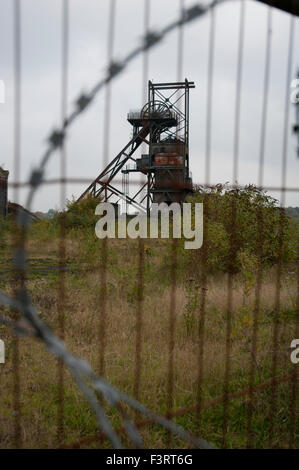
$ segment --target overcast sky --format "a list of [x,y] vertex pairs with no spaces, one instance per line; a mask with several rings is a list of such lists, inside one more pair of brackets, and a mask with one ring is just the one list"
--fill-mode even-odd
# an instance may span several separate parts
[[[59,125],[61,109],[61,32],[62,0],[21,0],[22,24],[21,180],[25,181],[45,150],[47,137],[53,128]],[[217,7],[214,88],[214,97],[212,111],[212,144],[211,179],[213,183],[232,181],[232,157],[233,149],[237,54],[240,5],[238,0],[234,0]],[[248,0],[246,6],[244,65],[242,94],[239,184],[257,183],[266,40],[267,6]],[[107,39],[109,8],[109,0],[70,0],[70,44],[68,98],[68,109],[72,111],[74,101],[83,90],[88,90],[103,76],[107,59]],[[190,92],[190,164],[194,182],[204,183],[205,139],[206,135],[208,40],[210,19],[209,13],[185,28],[183,75],[196,83],[196,89]],[[283,131],[285,100],[287,85],[287,58],[290,22],[291,16],[273,9],[273,48],[270,84],[264,185],[280,186],[283,148]],[[102,91],[96,100],[71,128],[67,138],[67,173],[69,177],[95,178],[103,167],[104,95]],[[0,79],[6,83],[6,104],[0,104],[0,164],[10,171],[10,181],[14,180],[13,161],[14,88],[13,47],[13,0],[0,0]],[[138,57],[113,83],[112,92],[110,141],[108,160],[112,159],[130,139],[131,125],[125,120],[128,111],[142,105],[142,58]],[[143,33],[144,0],[117,0],[114,58],[120,59],[138,43]],[[178,32],[174,31],[149,53],[149,78],[155,82],[176,81]],[[180,0],[151,0],[150,28],[160,28],[178,16]],[[295,118],[295,107],[290,102],[290,124],[289,128],[287,186],[298,187],[299,160],[296,155],[296,141],[290,130]],[[46,211],[50,208],[60,208],[59,185],[41,187],[34,203],[34,210]],[[53,155],[47,170],[47,178],[59,177],[59,151]],[[296,19],[293,79],[299,64],[299,23]],[[86,185],[69,183],[66,196],[80,196]],[[287,196],[287,205],[299,205],[299,194],[292,193]],[[21,190],[20,202],[24,202],[27,190]],[[10,188],[9,197],[13,201],[13,192]],[[185,1],[188,7],[195,1]]]

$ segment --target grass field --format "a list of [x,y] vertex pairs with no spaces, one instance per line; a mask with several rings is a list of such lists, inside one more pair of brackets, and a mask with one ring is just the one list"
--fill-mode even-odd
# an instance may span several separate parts
[[[255,385],[272,378],[273,337],[276,312],[279,322],[278,361],[277,377],[295,372],[290,360],[290,343],[295,337],[295,324],[297,295],[296,266],[288,265],[283,267],[279,313],[275,309],[276,281],[276,266],[264,268],[259,321],[257,355],[252,357],[253,320],[255,301],[255,281],[241,273],[234,275],[231,341],[231,365],[229,393],[248,387],[252,360],[255,364]],[[97,432],[97,425],[91,409],[65,371],[65,436],[57,436],[58,380],[57,361],[45,351],[43,345],[31,339],[20,339],[21,434],[24,447],[48,448],[87,437]],[[158,414],[166,414],[168,398],[170,301],[172,293],[171,280],[171,241],[145,240],[144,251],[144,299],[141,332],[141,370],[139,399]],[[106,379],[129,394],[134,394],[136,358],[136,322],[138,307],[138,240],[108,240],[106,347],[104,361]],[[101,270],[102,242],[94,237],[93,231],[77,231],[68,232],[66,243],[66,262],[68,269],[64,275],[65,291],[65,342],[72,352],[87,359],[98,372],[100,367],[101,309]],[[197,404],[198,394],[200,301],[204,291],[196,275],[191,277],[179,258],[176,291],[173,358],[174,362],[173,410]],[[227,296],[227,273],[210,274],[207,281],[203,360],[202,399],[204,403],[223,395],[225,360]],[[29,273],[27,285],[41,316],[55,331],[59,332],[59,288],[61,280],[57,268],[59,264],[59,239],[50,231],[36,230],[28,242]],[[291,382],[276,386],[277,397],[273,427],[270,420],[272,403],[271,388],[255,393],[253,403],[252,446],[257,448],[274,447],[289,448],[290,430]],[[14,446],[14,411],[13,336],[8,328],[0,325],[0,336],[6,343],[6,364],[0,367],[0,448],[9,448]],[[177,422],[193,433],[204,438],[217,447],[222,445],[223,403],[201,409],[200,422],[195,411],[176,418]],[[230,401],[227,440],[226,447],[247,447],[248,395]],[[151,424],[142,430],[146,447],[161,448],[169,446],[167,432]],[[0,277],[6,291],[12,293],[13,283],[8,273],[9,261],[6,250],[1,253]],[[120,425],[118,414],[112,410],[110,414],[115,425]],[[170,446],[185,447],[185,443],[172,439]],[[104,442],[96,442],[87,446],[109,446]],[[299,445],[298,415],[295,444]]]

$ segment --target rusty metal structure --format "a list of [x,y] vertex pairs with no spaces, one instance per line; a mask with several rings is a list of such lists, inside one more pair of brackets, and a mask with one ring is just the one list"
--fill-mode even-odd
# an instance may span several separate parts
[[[91,194],[95,197],[101,197],[105,200],[117,204],[122,200],[141,211],[150,213],[152,203],[163,203],[182,202],[188,193],[192,191],[192,179],[189,167],[189,90],[195,87],[194,82],[186,81],[170,83],[148,83],[148,101],[141,110],[129,112],[127,118],[133,129],[132,137],[129,142],[80,196],[79,200]],[[141,173],[146,176],[146,181],[131,198],[129,190],[129,173]],[[148,153],[142,155],[136,159],[133,155],[143,142],[148,146]],[[112,182],[120,171],[123,175],[122,191]]]
[[4,170],[0,167],[0,217],[4,217],[7,215],[8,205],[8,199],[7,195],[8,185],[8,178],[9,172]]

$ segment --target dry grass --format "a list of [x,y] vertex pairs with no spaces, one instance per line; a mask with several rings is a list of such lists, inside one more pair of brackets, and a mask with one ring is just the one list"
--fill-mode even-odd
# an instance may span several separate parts
[[[111,241],[109,257],[105,363],[105,377],[115,385],[131,395],[134,389],[137,298],[137,241]],[[169,322],[171,287],[164,267],[166,244],[150,242],[146,247],[146,279],[142,323],[142,360],[140,390],[140,400],[159,413],[166,413],[169,351]],[[52,447],[58,445],[57,430],[57,363],[39,343],[23,338],[20,343],[21,409],[21,426],[23,447]],[[99,370],[99,354],[101,306],[100,291],[101,279],[99,271],[82,273],[74,272],[65,275],[66,302],[65,308],[66,332],[65,342],[72,352],[87,359],[95,369]],[[186,313],[186,305],[195,291],[186,288],[186,283],[180,280],[176,294],[174,365],[174,409],[195,404],[197,399],[199,346],[197,326],[199,311],[196,307],[190,318]],[[207,294],[204,357],[203,400],[222,396],[225,365],[227,278],[223,275],[209,279]],[[254,303],[254,285],[245,297],[241,277],[234,280],[231,363],[231,391],[248,387],[250,365],[252,360],[251,349]],[[275,269],[265,274],[262,291],[258,348],[256,382],[269,379],[271,375],[272,344],[276,285]],[[94,434],[97,428],[92,413],[66,372],[65,381],[65,426],[66,442]],[[5,448],[14,446],[14,438],[12,337],[10,331],[2,327],[0,336],[6,341],[7,357],[6,365],[0,368],[1,391],[0,396],[1,421],[0,446]],[[290,371],[289,346],[294,336],[294,317],[296,286],[292,277],[285,272],[281,289],[281,301],[279,347],[279,371],[282,376]],[[54,272],[45,277],[36,276],[28,281],[28,287],[43,319],[56,331],[58,326],[58,275]],[[200,429],[195,414],[190,413],[177,421],[193,432],[200,434],[215,444],[220,444],[222,427],[222,405],[203,411]],[[271,399],[269,392],[263,392],[256,396],[254,404],[254,446],[267,447],[270,430],[265,418],[270,411]],[[239,447],[246,446],[247,397],[232,402],[228,446]],[[279,409],[272,442],[282,447],[288,447],[288,440],[290,385],[277,387]],[[45,257],[57,260],[58,240],[38,244],[31,240],[29,244],[30,259]],[[87,256],[79,239],[72,238],[66,241],[67,259],[74,261],[84,261]],[[154,426],[143,430],[147,446],[162,447],[166,445],[165,434]],[[117,415],[112,411],[113,420],[118,423]],[[97,252],[93,251],[93,258],[97,264]],[[183,445],[174,441],[172,445]]]

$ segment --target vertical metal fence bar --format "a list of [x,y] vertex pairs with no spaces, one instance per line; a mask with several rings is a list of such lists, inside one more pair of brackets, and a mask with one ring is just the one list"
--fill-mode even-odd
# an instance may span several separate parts
[[[170,304],[169,319],[169,333],[168,356],[168,376],[167,393],[168,397],[167,404],[167,415],[169,419],[173,410],[174,396],[173,398],[174,388],[174,358],[175,336],[176,312],[177,279],[178,259],[178,243],[176,238],[173,238],[171,245],[171,269],[170,273],[171,279]],[[180,81],[183,72],[183,63],[184,49],[183,45],[184,33],[184,27],[182,23],[179,29],[177,51],[177,80]],[[179,4],[181,17],[183,16],[185,0],[180,0]],[[169,432],[167,435],[167,441],[169,447],[172,439]]]
[[244,46],[245,26],[246,4],[245,0],[241,0],[240,5],[241,10],[240,13],[240,22],[238,44],[239,44],[238,53],[237,73],[236,86],[235,118],[234,141],[234,150],[233,175],[233,183],[237,183],[238,177],[239,163],[240,132],[240,124],[241,102],[242,87],[243,63]]
[[[170,420],[173,408],[173,404],[174,398],[173,399],[174,379],[174,351],[175,341],[174,337],[175,333],[176,313],[176,298],[177,276],[177,250],[178,246],[176,238],[173,238],[171,245],[171,270],[170,274],[171,278],[170,305],[169,316],[169,320],[168,363],[168,369],[167,392],[167,416]],[[168,433],[167,437],[168,445],[170,444],[170,434]]]
[[[237,209],[237,194],[235,189],[232,193],[232,198],[231,225],[229,237],[230,237],[230,255],[227,290],[226,334],[225,359],[224,389],[223,416],[223,425],[222,446],[226,448],[227,442],[227,434],[229,415],[229,387],[231,371],[231,337],[233,309],[233,284],[235,267],[236,251],[236,235],[237,227],[236,223]],[[237,184],[239,154],[240,132],[241,93],[242,89],[242,80],[243,62],[244,44],[245,22],[246,7],[245,0],[242,0],[240,7],[240,20],[238,46],[237,76],[236,87],[235,127],[234,132],[233,174],[233,184]]]
[[[144,291],[144,240],[141,238],[138,239],[138,262],[137,281],[138,279],[137,298],[136,323],[135,363],[134,386],[134,395],[137,400],[139,399],[140,389],[140,384],[142,361],[142,335],[143,313]],[[142,90],[142,98],[141,107],[145,104],[147,97],[147,83],[149,60],[149,51],[144,49],[142,57],[143,61],[142,68],[142,82],[141,86]],[[146,37],[149,31],[150,11],[151,4],[150,0],[144,0],[144,38]],[[143,185],[142,178],[139,184]],[[141,147],[145,147],[143,143]]]
[[[258,233],[257,250],[258,261],[256,282],[255,285],[255,302],[253,314],[252,343],[251,353],[252,357],[249,380],[249,397],[247,423],[247,448],[252,448],[254,435],[252,431],[252,421],[254,409],[253,399],[255,375],[258,366],[257,357],[258,332],[260,315],[261,299],[261,293],[263,277],[263,210],[261,206],[257,206],[257,229]],[[272,35],[272,10],[269,6],[267,16],[266,52],[265,61],[264,83],[261,128],[260,151],[259,163],[258,178],[259,189],[262,190],[263,184],[266,137],[268,110],[269,84],[270,78]]]
[[[283,146],[282,175],[282,200],[281,205],[284,210],[286,203],[287,181],[288,148],[288,144],[290,124],[290,107],[291,103],[290,96],[290,89],[292,77],[293,63],[294,48],[295,34],[295,16],[290,16],[290,37],[289,39],[290,43],[289,47],[290,47],[288,66],[288,76],[287,80],[289,85],[286,90],[285,115],[284,133]],[[283,342],[285,338],[286,328],[286,320],[284,319],[282,323],[282,328],[281,339]],[[287,355],[283,355],[284,367],[287,367],[288,360]],[[286,215],[284,211],[284,221],[286,224]]]
[[100,307],[98,340],[99,342],[99,374],[104,376],[105,370],[105,359],[106,337],[106,320],[107,286],[107,249],[108,251],[107,242],[107,238],[102,239],[101,256],[101,261],[100,276],[101,280],[100,291]]
[[[147,101],[147,83],[149,72],[149,53],[148,49],[143,50],[142,61],[143,59],[142,66],[142,99],[141,106],[143,106]],[[148,36],[149,31],[150,23],[151,1],[152,0],[144,0],[144,37]]]
[[[182,81],[183,77],[182,78],[183,64],[184,44],[184,28],[183,24],[180,24],[178,28],[178,43],[177,64],[177,80],[178,82]],[[185,5],[185,0],[179,0],[180,14],[181,17],[183,17]]]
[[[289,39],[288,52],[288,59],[286,85],[286,92],[284,118],[283,148],[282,155],[282,169],[281,173],[282,177],[281,184],[281,200],[279,226],[278,240],[279,246],[279,257],[277,265],[276,282],[275,307],[275,313],[273,335],[272,346],[273,344],[272,367],[272,376],[273,380],[276,378],[278,370],[278,355],[279,343],[280,321],[281,295],[283,240],[285,225],[285,220],[286,216],[284,212],[286,189],[287,163],[288,136],[289,130],[290,95],[290,89],[292,70],[294,43],[295,17],[290,15]],[[269,420],[269,446],[271,446],[274,427],[275,416],[277,401],[277,387],[275,382],[273,381],[271,388],[271,406]]]
[[[65,337],[65,305],[66,301],[65,288],[65,279],[66,247],[65,241],[66,233],[66,216],[65,209],[66,196],[67,158],[65,141],[63,141],[60,153],[60,175],[61,179],[60,192],[60,202],[62,211],[60,219],[59,257],[59,282],[58,315],[59,335],[63,340]],[[68,85],[68,64],[69,42],[69,0],[63,0],[62,5],[62,63],[61,86],[61,120],[63,128],[67,113]],[[58,398],[57,421],[57,441],[59,445],[63,443],[65,438],[64,423],[64,375],[65,369],[62,361],[58,359]]]
[[[291,449],[296,448],[295,439],[298,420],[299,412],[298,401],[298,397],[299,379],[295,374],[297,371],[298,364],[294,364],[292,368],[294,375],[292,382],[291,394],[290,407],[290,435],[289,446]],[[297,294],[295,310],[295,320],[294,335],[294,339],[299,339],[299,241],[298,237],[296,241],[297,245],[297,281]]]
[[271,61],[272,53],[272,19],[273,15],[271,7],[268,7],[267,20],[267,34],[266,45],[265,68],[263,98],[262,116],[261,123],[261,131],[260,154],[258,172],[258,185],[261,190],[263,186],[264,176],[265,151],[266,141],[266,134],[268,115],[269,88],[270,78]]
[[[101,273],[100,299],[99,331],[99,374],[102,375],[105,373],[105,360],[107,316],[107,267],[108,245],[108,240],[106,238],[102,240]],[[110,127],[111,94],[111,85],[109,81],[106,85],[105,94],[104,128],[103,147],[103,167],[106,167],[109,157]],[[107,39],[107,60],[108,66],[111,66],[113,58],[113,54],[115,30],[116,4],[116,0],[110,0],[108,36]]]
[[215,6],[213,6],[210,11],[210,25],[209,42],[208,65],[208,72],[207,95],[207,116],[206,139],[206,146],[205,169],[205,184],[208,185],[210,184],[211,161],[212,127],[212,118],[213,96],[213,85],[214,71],[215,49],[215,32],[216,34],[215,23],[216,19]]
[[135,359],[135,370],[134,391],[134,395],[137,400],[139,399],[140,385],[141,366],[142,356],[142,328],[143,312],[144,290],[144,241],[141,237],[138,240],[138,270],[137,275],[138,281],[137,300],[136,323],[136,336]]
[[207,268],[209,244],[208,235],[209,211],[209,195],[206,194],[203,201],[204,207],[204,220],[203,245],[200,254],[200,284],[197,288],[200,293],[199,318],[198,331],[198,375],[197,384],[198,388],[197,395],[197,415],[199,430],[200,426],[203,393],[202,386],[204,375],[204,350],[205,330],[206,308],[208,284],[207,272]]
[[[298,394],[299,378],[295,375],[297,371],[298,364],[293,364],[293,367],[292,367],[294,375],[291,386],[290,414],[290,434],[289,447],[292,449],[296,447],[295,442],[295,438],[299,413],[298,404]],[[297,287],[296,312],[294,334],[294,339],[299,339],[299,245],[297,248],[298,252],[297,261]],[[297,240],[298,245],[299,244],[299,240]]]
[[[109,160],[110,129],[110,122],[111,116],[110,117],[111,108],[111,83],[109,80],[105,87],[105,93],[104,128],[103,151],[103,161],[100,162],[104,169],[107,165]],[[110,0],[109,15],[108,37],[107,48],[107,61],[109,67],[112,62],[113,56],[115,33],[115,28],[116,6],[116,0]]]
[[[144,48],[142,54],[142,58],[141,91],[142,89],[141,98],[141,110],[148,100],[148,90],[149,68],[149,52],[148,48]],[[149,34],[150,22],[151,4],[151,0],[143,0],[143,28],[144,34],[143,32],[144,45]],[[144,176],[140,174],[140,179],[139,181],[140,187],[144,185],[146,180]],[[141,148],[141,154],[144,154],[146,151],[146,143],[142,141]],[[145,197],[145,192],[147,188],[141,191],[140,198]]]
[[234,266],[235,246],[236,224],[236,213],[237,209],[236,205],[235,194],[232,195],[231,220],[232,221],[229,234],[230,242],[230,255],[227,289],[226,325],[226,332],[225,355],[225,367],[223,393],[224,397],[223,404],[223,424],[222,443],[222,447],[226,447],[227,443],[227,434],[229,415],[229,387],[231,368],[231,339],[233,299],[232,288],[233,290],[233,276]]
[[[207,194],[204,199],[204,233],[203,246],[201,249],[200,258],[201,270],[199,291],[200,291],[199,321],[198,330],[198,358],[197,399],[197,414],[198,424],[200,428],[202,404],[202,385],[204,373],[204,334],[205,326],[206,304],[207,281],[206,264],[208,257],[207,221],[209,216],[208,209],[209,203]],[[205,184],[208,186],[210,182],[211,160],[212,128],[213,85],[215,53],[215,35],[216,31],[215,24],[216,20],[215,7],[213,6],[210,11],[210,29],[209,34],[208,57],[207,92],[207,112],[205,160]]]
[[[20,182],[21,160],[21,9],[20,0],[14,0],[13,8],[14,22],[14,176],[16,181]],[[13,355],[12,353],[13,376],[13,402],[14,424],[14,447],[19,449],[22,445],[21,424],[20,380],[20,360],[19,339],[17,335],[13,334],[12,345]],[[15,249],[20,248],[21,240],[20,230],[15,220],[15,230],[14,241]],[[17,270],[16,275],[16,284],[15,289],[22,288],[23,283],[22,278],[23,274]],[[14,192],[14,200],[19,203],[19,189],[16,185]],[[14,313],[14,316],[18,317],[18,313]]]

